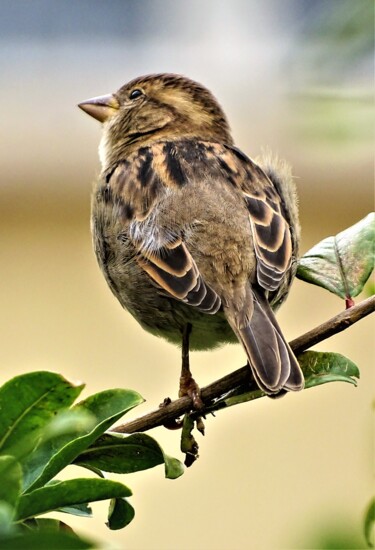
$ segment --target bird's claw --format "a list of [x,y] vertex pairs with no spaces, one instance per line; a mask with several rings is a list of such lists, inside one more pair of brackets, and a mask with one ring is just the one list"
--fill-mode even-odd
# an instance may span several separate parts
[[193,378],[190,373],[180,375],[180,380],[179,397],[187,396],[191,398],[193,405],[193,409],[198,412],[204,408],[204,404],[201,397],[201,391],[198,385]]

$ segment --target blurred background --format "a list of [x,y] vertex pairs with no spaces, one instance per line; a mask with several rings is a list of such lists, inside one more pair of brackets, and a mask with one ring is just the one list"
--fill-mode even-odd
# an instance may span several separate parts
[[[16,374],[42,369],[57,371],[70,379],[86,381],[86,395],[108,388],[129,387],[141,393],[148,401],[133,414],[137,416],[157,406],[165,396],[176,397],[180,363],[180,351],[144,332],[121,308],[107,287],[93,256],[89,226],[91,186],[100,168],[97,153],[101,126],[75,108],[78,101],[114,91],[133,77],[152,72],[179,72],[199,81],[213,91],[228,115],[237,145],[254,158],[266,147],[291,162],[299,189],[303,253],[323,238],[351,226],[373,209],[373,0],[192,0],[188,2],[168,0],[113,1],[0,0],[1,185],[0,189],[1,263],[0,312],[2,383]],[[373,439],[371,416],[374,382],[373,321],[369,318],[316,347],[321,350],[339,351],[357,363],[362,374],[358,387],[333,383],[275,401],[263,399],[236,407],[206,420],[206,438],[200,438],[200,460],[177,481],[164,480],[162,467],[121,479],[133,489],[136,518],[126,530],[110,533],[105,526],[105,505],[94,506],[95,520],[66,518],[72,526],[112,547],[136,550],[360,548],[363,513],[373,492]],[[321,289],[297,281],[278,318],[289,340],[339,312],[345,306],[338,298]],[[192,353],[192,370],[202,386],[245,363],[241,346],[228,346],[212,353]],[[150,432],[164,447],[166,452],[180,458],[178,433],[159,429]]]

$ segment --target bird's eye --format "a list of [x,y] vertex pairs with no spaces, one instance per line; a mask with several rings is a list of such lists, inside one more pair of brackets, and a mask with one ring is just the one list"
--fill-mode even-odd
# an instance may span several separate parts
[[139,97],[144,94],[143,93],[142,90],[138,89],[133,89],[129,96],[129,97],[131,100],[135,99]]

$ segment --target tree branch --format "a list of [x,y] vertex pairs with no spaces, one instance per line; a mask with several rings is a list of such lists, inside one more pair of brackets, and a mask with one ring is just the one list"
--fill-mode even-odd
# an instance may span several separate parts
[[315,328],[290,342],[290,345],[296,355],[326,339],[346,329],[371,313],[375,311],[375,296],[374,295],[356,305],[349,308]]
[[[375,295],[344,311],[310,331],[290,342],[291,347],[296,355],[320,342],[346,329],[375,310]],[[143,432],[172,421],[192,409],[192,400],[187,396],[176,400],[167,405],[112,429],[113,432],[126,433]],[[259,388],[251,377],[250,368],[246,365],[201,389],[202,400],[206,403],[218,398],[230,391],[244,385],[248,391],[255,391]]]

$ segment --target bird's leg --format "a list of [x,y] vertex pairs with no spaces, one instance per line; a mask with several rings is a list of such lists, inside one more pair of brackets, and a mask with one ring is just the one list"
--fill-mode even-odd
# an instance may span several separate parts
[[[182,332],[182,364],[179,391],[179,397],[189,396],[192,400],[194,410],[198,411],[203,408],[204,405],[200,396],[200,388],[193,378],[190,371],[189,356],[189,338],[192,327],[190,323],[187,323]],[[183,428],[183,420],[177,419],[172,419],[162,424],[168,429],[174,430]],[[196,423],[198,430],[202,433],[204,433],[204,424],[201,417],[196,417]],[[167,398],[158,406],[161,408],[168,406],[171,402],[171,398]]]
[[200,389],[191,374],[189,360],[189,339],[192,328],[191,324],[187,323],[184,328],[182,334],[182,366],[180,379],[179,398],[188,395],[192,400],[194,409],[199,414],[194,414],[194,419],[191,413],[185,414],[183,422],[181,441],[181,451],[186,454],[184,463],[188,467],[194,463],[198,457],[198,453],[199,447],[192,433],[195,423],[198,430],[204,435],[205,426],[202,419],[198,412],[203,409],[204,405],[200,395]]
[[189,360],[189,339],[192,328],[192,324],[187,323],[184,328],[182,334],[182,366],[180,379],[179,398],[188,395],[192,400],[194,409],[198,411],[204,407],[204,405],[200,395],[200,389],[191,374]]

